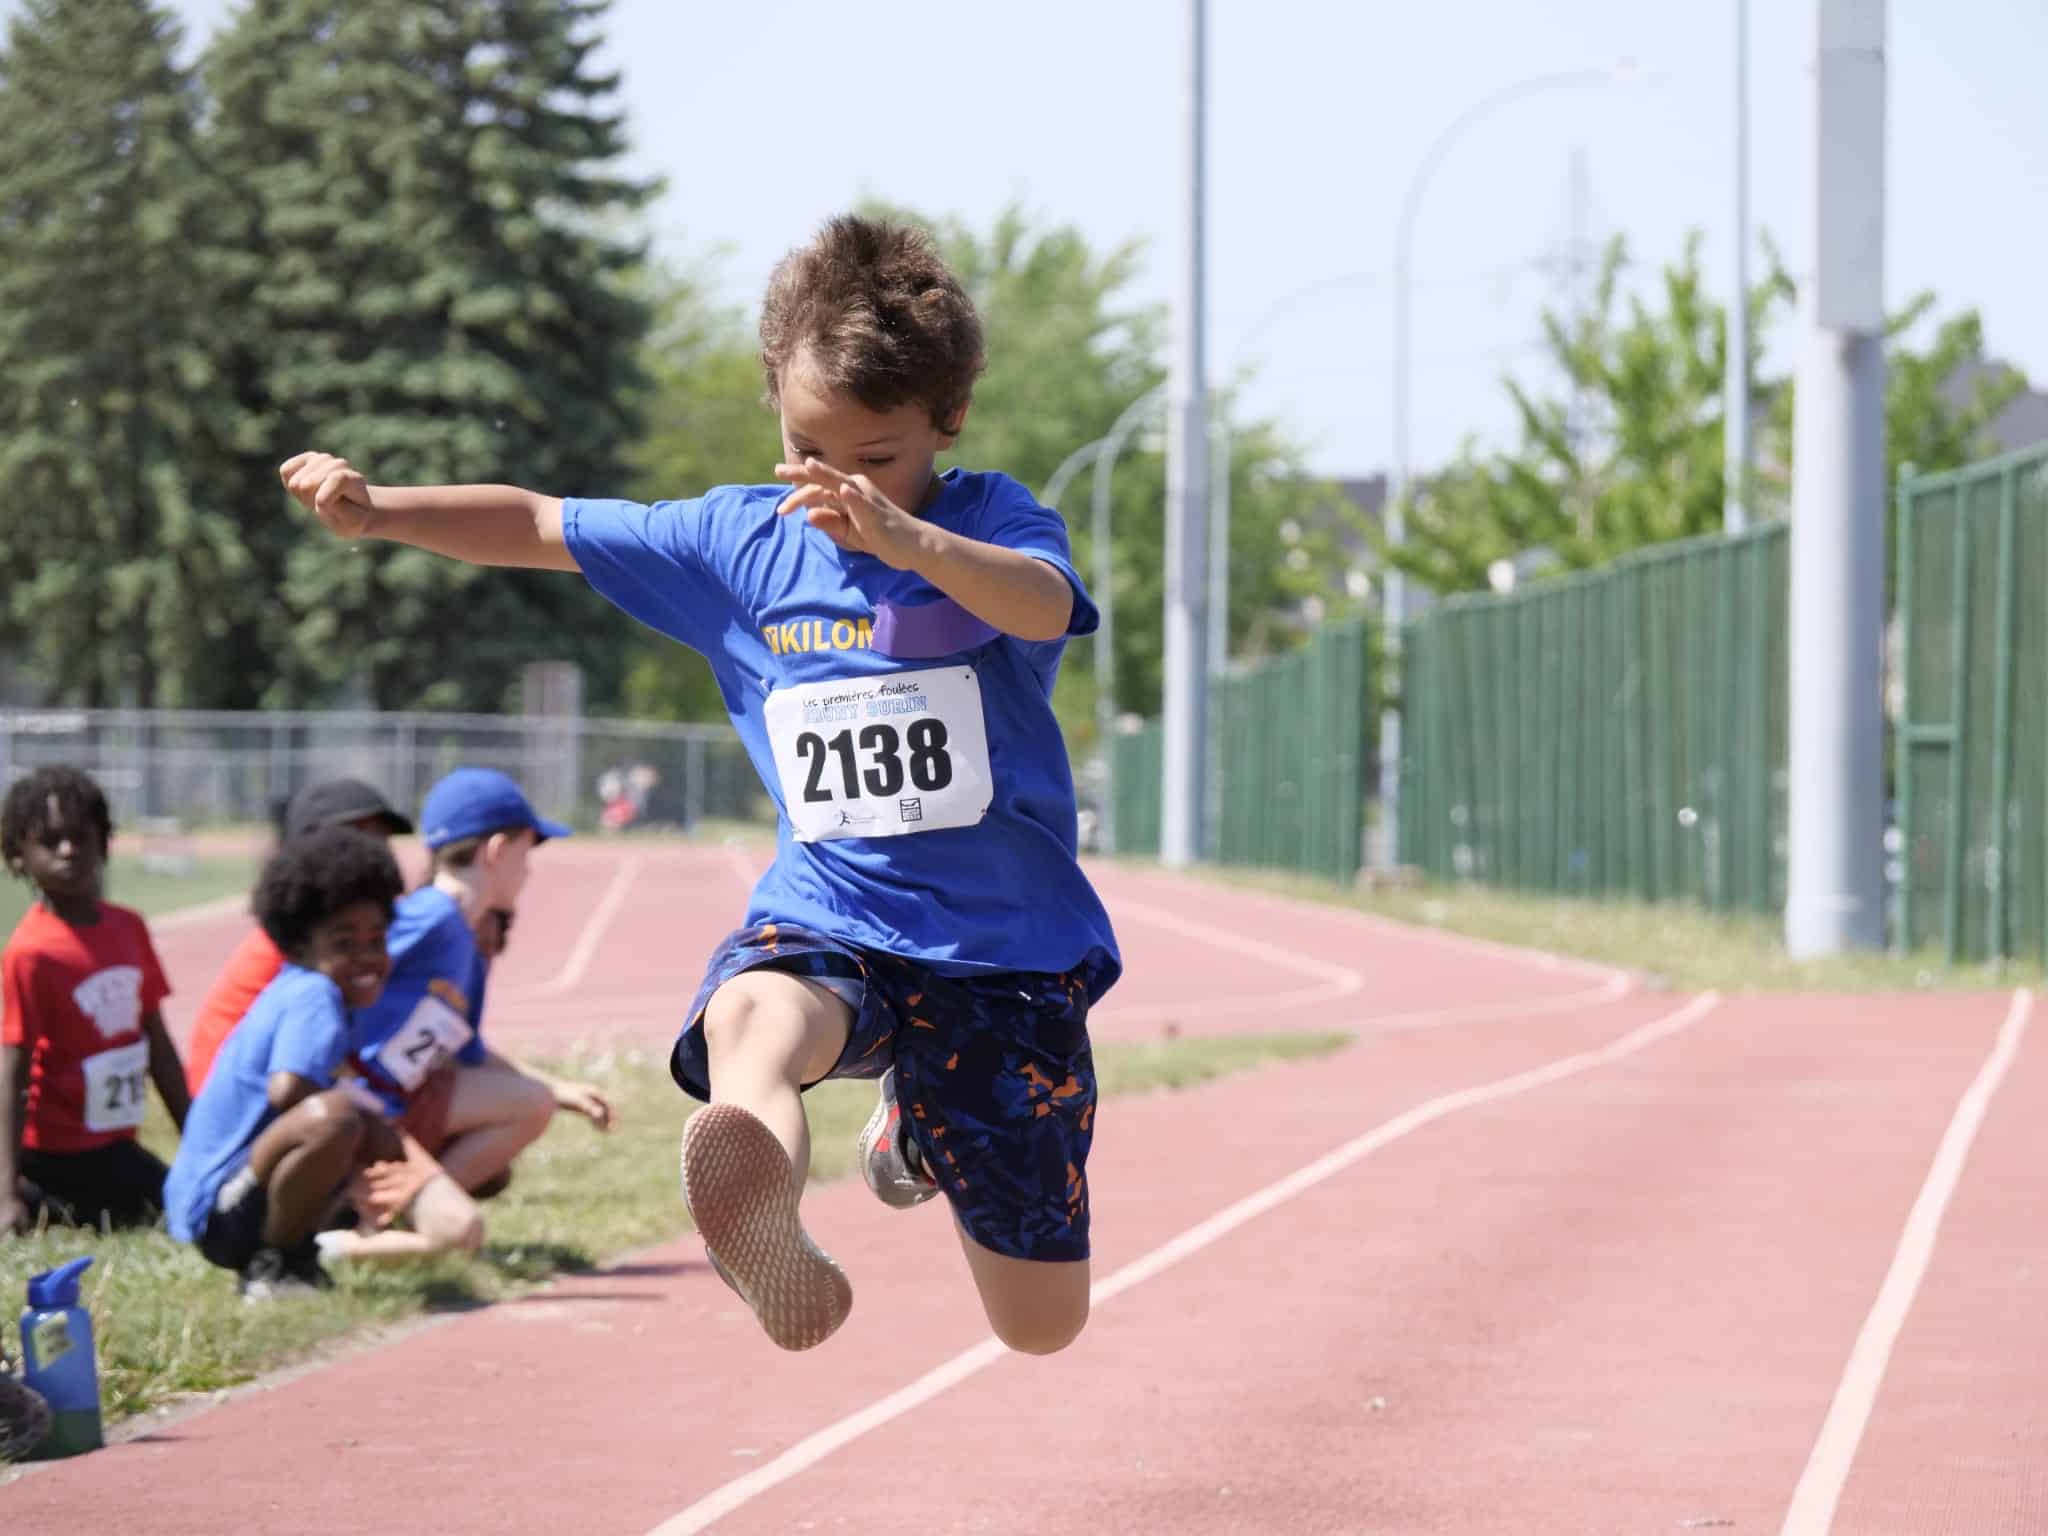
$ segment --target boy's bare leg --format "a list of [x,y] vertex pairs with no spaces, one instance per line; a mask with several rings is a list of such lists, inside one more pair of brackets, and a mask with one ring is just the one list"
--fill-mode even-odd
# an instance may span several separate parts
[[251,1146],[249,1168],[267,1192],[262,1241],[270,1246],[286,1250],[312,1236],[354,1169],[367,1127],[365,1113],[341,1090],[327,1090],[303,1100],[268,1125]]
[[837,1061],[851,1030],[852,1014],[846,1003],[821,984],[784,972],[756,968],[731,979],[714,993],[703,1019],[712,1101],[743,1107],[767,1125],[787,1153],[797,1188],[801,1189],[809,1165],[810,1137],[801,1098],[802,1085],[825,1077]]
[[546,1085],[506,1067],[488,1065],[455,1068],[447,1121],[449,1139],[441,1148],[437,1159],[452,1178],[466,1190],[479,1191],[507,1173],[514,1158],[545,1131],[556,1108]]
[[405,1262],[456,1251],[472,1254],[480,1251],[485,1233],[485,1222],[473,1199],[446,1172],[435,1175],[422,1187],[405,1212],[412,1229],[335,1231],[320,1238],[325,1256],[346,1261]]
[[800,1087],[828,1073],[844,1048],[852,1021],[850,1009],[828,990],[785,973],[757,971],[739,975],[716,991],[703,1021],[712,1101],[685,1125],[681,1157],[683,1193],[712,1261],[753,1310],[772,1341],[786,1349],[805,1349],[822,1342],[843,1323],[851,1308],[852,1291],[842,1271],[803,1231],[797,1207],[809,1161],[809,1136]]
[[1091,1280],[1089,1260],[1065,1261],[1027,1260],[999,1254],[977,1243],[956,1222],[956,1231],[992,1330],[1011,1350],[1032,1354],[1052,1354],[1066,1347],[1081,1333],[1089,1317]]

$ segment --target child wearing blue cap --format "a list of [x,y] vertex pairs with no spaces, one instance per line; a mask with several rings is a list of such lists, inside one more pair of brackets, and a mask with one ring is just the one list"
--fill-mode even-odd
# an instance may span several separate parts
[[[323,1237],[323,1254],[336,1259],[407,1259],[447,1249],[477,1250],[484,1228],[471,1196],[489,1197],[506,1188],[515,1156],[546,1130],[557,1108],[582,1114],[601,1130],[609,1127],[611,1107],[596,1089],[536,1073],[486,1047],[480,1029],[489,965],[507,942],[535,848],[572,830],[537,813],[514,780],[497,770],[467,766],[453,771],[429,789],[419,817],[420,835],[433,855],[429,881],[400,900],[388,939],[393,971],[378,1002],[358,1013],[350,1040],[353,1069],[399,1124],[404,1155],[369,1166],[356,1185],[358,1211],[370,1218],[367,1228]],[[411,1231],[377,1230],[403,1215]]]
[[810,1149],[801,1091],[827,1076],[880,1079],[879,1103],[859,1146],[864,1177],[884,1203],[904,1207],[944,1193],[989,1324],[1015,1350],[1061,1350],[1085,1326],[1090,1296],[1088,1158],[1097,1096],[1085,1016],[1121,971],[1112,925],[1077,861],[1075,792],[1051,697],[1065,639],[1093,631],[1098,616],[1072,565],[1064,522],[1010,477],[934,466],[962,430],[984,357],[980,319],[925,233],[891,221],[845,216],[778,265],[762,308],[762,363],[786,450],[777,485],[717,487],[695,500],[654,503],[558,498],[503,485],[382,487],[331,454],[303,453],[280,467],[287,490],[338,535],[390,539],[477,564],[578,571],[613,604],[705,656],[781,822],[778,852],[739,929],[714,954],[670,1059],[683,1090],[709,1102],[684,1128],[683,1193],[713,1261],[781,1348],[808,1348],[832,1334],[851,1309],[847,1277],[806,1235],[797,1212]]

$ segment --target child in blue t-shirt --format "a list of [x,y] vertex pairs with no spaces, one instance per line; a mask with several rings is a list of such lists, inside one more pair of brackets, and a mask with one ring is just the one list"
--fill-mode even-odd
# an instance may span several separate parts
[[365,1160],[394,1138],[389,1125],[338,1079],[349,1050],[352,1016],[377,1001],[389,972],[385,935],[404,882],[383,841],[345,826],[316,831],[286,844],[266,865],[253,899],[255,917],[288,960],[223,1046],[189,1116],[163,1192],[170,1235],[196,1244],[208,1261],[237,1273],[244,1297],[261,1300],[283,1289],[324,1286],[314,1235]]
[[678,1085],[708,1104],[683,1131],[682,1190],[712,1259],[778,1345],[797,1350],[823,1341],[848,1315],[852,1292],[839,1267],[807,1238],[797,1211],[810,1148],[801,1090],[830,1076],[879,1078],[881,1099],[860,1143],[862,1173],[886,1204],[909,1207],[943,1191],[992,1328],[1015,1349],[1044,1354],[1066,1346],[1085,1325],[1089,1300],[1087,1159],[1097,1096],[1085,1016],[1121,970],[1112,925],[1077,863],[1075,802],[1068,760],[1050,702],[1065,639],[1093,631],[1098,616],[1071,564],[1065,524],[1010,477],[934,468],[963,428],[984,352],[974,305],[924,233],[889,221],[839,217],[776,268],[761,315],[764,372],[785,440],[778,485],[721,487],[686,502],[563,500],[502,485],[374,488],[342,459],[302,453],[280,469],[288,490],[339,535],[392,539],[478,564],[578,570],[615,605],[708,658],[741,738],[780,815],[778,851],[740,926],[713,956],[670,1060]]

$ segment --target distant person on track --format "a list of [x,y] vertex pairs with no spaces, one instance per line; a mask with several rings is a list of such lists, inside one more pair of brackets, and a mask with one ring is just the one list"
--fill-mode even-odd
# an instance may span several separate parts
[[[336,1233],[322,1245],[336,1259],[410,1258],[451,1247],[474,1251],[482,1242],[482,1221],[435,1219],[474,1205],[446,1198],[450,1192],[487,1199],[509,1185],[514,1158],[545,1131],[558,1108],[580,1114],[602,1131],[611,1125],[611,1105],[595,1087],[541,1075],[487,1048],[481,1032],[489,965],[507,944],[534,848],[571,830],[537,815],[515,781],[499,771],[475,767],[455,770],[431,787],[421,810],[421,835],[433,857],[429,882],[400,900],[390,934],[391,978],[378,1002],[358,1016],[352,1038],[353,1067],[400,1125],[404,1154],[369,1168],[357,1188],[358,1231]],[[402,1215],[412,1232],[381,1230]]]
[[[203,1000],[186,1044],[185,1058],[188,1087],[194,1098],[201,1091],[222,1045],[287,961],[261,925],[252,928],[227,962]],[[413,832],[413,823],[389,805],[384,796],[371,786],[353,778],[319,781],[300,791],[287,805],[282,822],[280,843],[329,827],[347,826],[386,840]]]
[[190,1108],[185,1076],[159,1010],[170,988],[142,916],[102,898],[113,827],[108,803],[99,785],[80,768],[59,766],[36,769],[12,783],[0,808],[0,855],[11,874],[34,885],[37,897],[0,953],[0,1235],[26,1231],[39,1219],[98,1228],[153,1225],[162,1209],[166,1165],[137,1140],[151,1082],[174,1122],[182,1128]]
[[209,1262],[235,1272],[244,1298],[261,1301],[285,1290],[325,1286],[315,1235],[367,1160],[398,1156],[396,1133],[367,1096],[344,1082],[355,1019],[382,994],[390,968],[385,938],[404,882],[384,841],[345,827],[334,827],[288,841],[267,863],[253,898],[254,914],[288,962],[227,1040],[195,1104],[164,1193],[171,1236],[197,1245]]
[[1065,1347],[1085,1326],[1089,1297],[1089,1153],[1097,1092],[1085,1017],[1121,971],[1112,925],[1076,861],[1076,807],[1069,763],[1050,701],[1065,639],[1093,631],[1098,616],[1072,566],[1064,522],[1006,475],[934,468],[964,426],[984,347],[973,303],[923,233],[890,221],[845,216],[778,265],[760,322],[767,387],[782,419],[781,485],[717,488],[694,500],[652,504],[556,498],[503,485],[384,488],[329,454],[303,453],[281,466],[286,488],[339,536],[391,539],[478,564],[580,571],[612,603],[709,659],[735,724],[783,821],[779,850],[740,927],[713,956],[670,1061],[680,1087],[708,1104],[683,1131],[682,1190],[713,1261],[780,1347],[809,1348],[836,1330],[852,1307],[848,1280],[803,1231],[797,1206],[810,1155],[801,1090],[828,1076],[880,1078],[880,1100],[859,1145],[864,1177],[885,1204],[907,1207],[944,1192],[991,1327],[1015,1349],[1043,1354]]

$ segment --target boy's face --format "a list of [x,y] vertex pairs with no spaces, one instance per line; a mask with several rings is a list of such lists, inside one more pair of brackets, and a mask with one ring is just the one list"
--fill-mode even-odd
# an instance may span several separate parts
[[934,459],[953,444],[960,422],[951,433],[936,428],[925,405],[913,401],[879,413],[827,387],[807,352],[799,352],[784,369],[778,387],[784,450],[792,464],[812,456],[844,474],[865,476],[897,507],[914,514],[921,511],[931,484]]
[[19,871],[27,876],[49,900],[57,902],[91,900],[99,894],[107,852],[96,827],[67,817],[55,795],[47,801],[39,824],[31,828],[18,862]]
[[381,994],[391,969],[386,943],[387,917],[381,904],[365,900],[342,909],[314,928],[301,954],[294,957],[304,967],[321,973],[339,985],[348,1008],[364,1008],[373,1005]]
[[495,959],[505,948],[513,918],[529,874],[529,860],[538,840],[532,829],[519,829],[494,834],[479,852],[474,867],[477,877],[477,901],[473,929],[485,957]]

